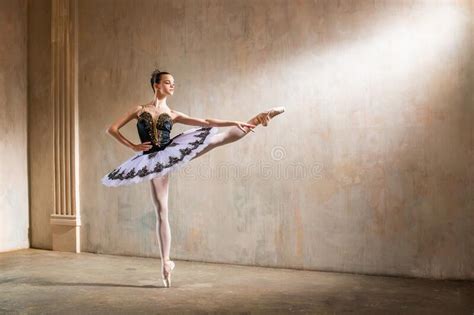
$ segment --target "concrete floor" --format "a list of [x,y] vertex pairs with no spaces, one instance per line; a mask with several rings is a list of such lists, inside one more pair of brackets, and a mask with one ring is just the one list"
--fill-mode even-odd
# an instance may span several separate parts
[[443,281],[294,270],[178,261],[172,277],[172,288],[162,288],[159,270],[160,263],[158,259],[102,255],[85,253],[77,254],[28,249],[0,254],[0,314],[164,314],[285,314],[290,313],[313,314],[370,313],[387,314],[474,314],[474,281]]

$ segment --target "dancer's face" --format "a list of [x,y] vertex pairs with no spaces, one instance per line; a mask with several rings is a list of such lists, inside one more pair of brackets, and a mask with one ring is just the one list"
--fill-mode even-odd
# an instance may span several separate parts
[[173,76],[169,74],[163,74],[165,75],[161,75],[161,78],[160,83],[156,84],[155,83],[155,87],[161,94],[170,96],[174,94],[175,84]]

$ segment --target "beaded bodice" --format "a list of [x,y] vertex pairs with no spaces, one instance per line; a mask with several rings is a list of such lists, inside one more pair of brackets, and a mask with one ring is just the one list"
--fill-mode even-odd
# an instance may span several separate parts
[[143,153],[149,153],[161,150],[169,144],[170,140],[170,135],[173,123],[171,116],[167,113],[161,113],[158,117],[154,117],[150,112],[146,111],[142,111],[138,116],[137,124],[137,128],[139,136],[141,143],[150,142],[154,146],[149,150]]

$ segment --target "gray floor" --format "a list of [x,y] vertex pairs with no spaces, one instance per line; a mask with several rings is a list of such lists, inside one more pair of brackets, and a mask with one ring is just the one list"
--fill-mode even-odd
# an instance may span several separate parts
[[85,253],[77,254],[29,249],[0,254],[0,314],[137,314],[285,314],[289,313],[316,314],[370,313],[389,314],[474,314],[474,281],[442,281],[307,271],[177,261],[171,288],[163,288],[159,273],[160,260],[156,259],[102,255]]

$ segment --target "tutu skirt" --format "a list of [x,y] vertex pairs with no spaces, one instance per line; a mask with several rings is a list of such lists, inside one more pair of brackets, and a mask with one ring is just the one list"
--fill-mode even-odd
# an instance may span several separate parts
[[115,169],[106,175],[101,180],[103,185],[113,187],[137,183],[157,177],[163,176],[174,170],[181,168],[200,152],[208,146],[212,135],[217,134],[218,127],[203,127],[201,128],[192,128],[172,138],[164,148],[154,152],[146,154],[142,152],[138,153],[127,160]]

